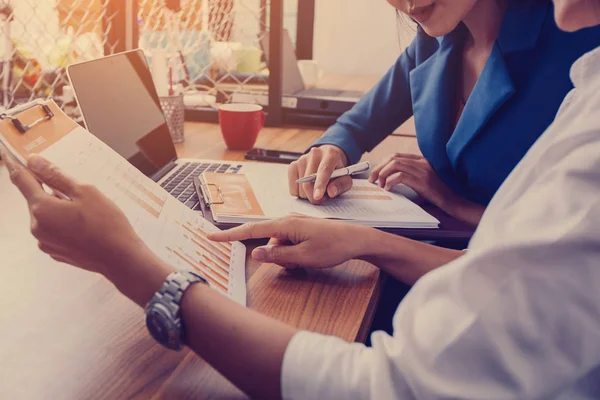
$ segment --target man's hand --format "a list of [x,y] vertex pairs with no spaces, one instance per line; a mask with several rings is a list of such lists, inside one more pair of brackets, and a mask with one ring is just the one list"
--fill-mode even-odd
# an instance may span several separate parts
[[[36,155],[29,157],[28,166],[35,175],[5,154],[1,154],[8,168],[12,182],[16,185],[28,203],[31,217],[31,231],[37,240],[39,248],[57,261],[69,264],[104,275],[129,297],[140,302],[147,301],[168,272],[137,235],[120,209],[93,186],[78,183],[66,176],[57,168],[41,157]],[[135,276],[142,273],[147,274],[156,281],[149,289],[142,293],[133,288]],[[63,199],[46,193],[39,181],[69,198]]]
[[209,239],[223,242],[262,238],[272,238],[266,246],[257,247],[252,253],[252,257],[258,261],[275,263],[287,268],[293,268],[298,266],[316,268],[326,268],[333,267],[351,259],[359,257],[363,252],[363,244],[367,242],[366,238],[376,231],[361,226],[340,222],[296,216],[291,216],[275,220],[255,223],[250,223],[226,231],[210,234]]
[[[326,193],[331,199],[349,190],[352,186],[352,178],[349,176],[342,177],[329,181],[334,170],[344,167],[348,165],[348,160],[346,154],[339,147],[331,145],[323,145],[318,147],[313,147],[308,154],[304,155],[298,160],[290,164],[288,171],[289,192],[293,196],[309,200],[313,204],[319,204],[324,200]],[[318,177],[314,183],[297,184],[295,180],[316,173]]]

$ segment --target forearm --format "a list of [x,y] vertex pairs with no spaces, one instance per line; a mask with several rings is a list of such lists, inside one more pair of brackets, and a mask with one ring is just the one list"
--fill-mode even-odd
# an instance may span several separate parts
[[[281,398],[281,371],[283,356],[288,343],[297,331],[284,324],[241,306],[203,284],[194,284],[184,295],[181,308],[188,346],[240,389],[256,398]],[[151,254],[141,253],[128,262],[128,267],[119,269],[118,276],[107,276],[121,292],[143,308],[154,293],[159,290],[169,273],[173,272],[172,268]]]
[[421,277],[432,270],[448,263],[461,256],[464,252],[456,250],[448,249],[412,240],[372,229],[362,237],[368,238],[363,243],[359,258],[375,265],[395,278],[408,284],[413,284]]
[[288,344],[296,330],[289,326],[252,310],[243,307],[204,285],[194,285],[184,297],[182,307],[188,340],[188,344],[194,351],[234,384],[253,398],[281,398],[281,374],[283,357]]
[[485,210],[485,207],[481,205],[456,196],[457,198],[450,202],[444,204],[440,208],[453,217],[465,223],[476,227],[479,223]]

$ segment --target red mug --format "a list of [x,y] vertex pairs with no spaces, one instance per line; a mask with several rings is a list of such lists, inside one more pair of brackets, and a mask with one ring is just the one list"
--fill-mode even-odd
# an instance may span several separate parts
[[254,104],[231,103],[219,106],[219,121],[222,134],[228,148],[234,150],[247,150],[252,149],[257,139],[259,133],[264,126],[265,116],[263,109],[260,105]]

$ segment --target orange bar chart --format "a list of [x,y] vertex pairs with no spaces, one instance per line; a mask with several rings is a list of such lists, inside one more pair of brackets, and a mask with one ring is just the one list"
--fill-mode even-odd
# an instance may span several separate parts
[[187,251],[180,247],[175,249],[167,247],[168,251],[175,255],[187,265],[200,272],[214,288],[222,291],[227,294],[230,280],[230,271],[232,260],[232,243],[218,243],[210,241],[203,230],[198,228],[188,221],[183,223],[179,222],[177,223],[183,230],[183,236],[188,244]]

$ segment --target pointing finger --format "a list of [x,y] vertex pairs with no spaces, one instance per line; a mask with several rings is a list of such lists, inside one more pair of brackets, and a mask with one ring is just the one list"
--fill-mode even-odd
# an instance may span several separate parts
[[272,220],[274,221],[252,222],[227,230],[208,234],[209,240],[220,242],[228,242],[245,240],[263,238],[278,238],[283,239],[287,237],[287,233],[279,220]]

